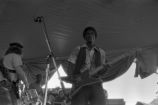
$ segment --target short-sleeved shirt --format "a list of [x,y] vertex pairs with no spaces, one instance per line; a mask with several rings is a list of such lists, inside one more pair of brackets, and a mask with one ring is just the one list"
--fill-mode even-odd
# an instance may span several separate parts
[[[16,53],[11,53],[9,54],[4,56],[3,61],[3,63],[4,67],[10,70],[11,70],[15,71],[15,67],[22,66],[23,65],[21,55],[15,54]],[[11,81],[16,81],[17,79],[17,74],[15,73],[10,72],[10,77]]]
[[15,70],[15,67],[20,66],[22,66],[23,65],[21,55],[19,55],[14,53],[10,53],[12,54],[5,55],[3,59],[3,63],[6,68],[11,70]]
[[74,64],[76,63],[77,56],[79,52],[82,47],[86,47],[86,59],[85,64],[86,62],[86,67],[90,69],[91,65],[92,57],[93,59],[94,49],[95,49],[100,51],[101,57],[101,64],[105,64],[106,60],[106,55],[104,50],[95,46],[90,50],[88,50],[88,48],[86,44],[85,44],[81,46],[79,46],[73,50],[73,51],[70,55],[68,59],[68,61]]

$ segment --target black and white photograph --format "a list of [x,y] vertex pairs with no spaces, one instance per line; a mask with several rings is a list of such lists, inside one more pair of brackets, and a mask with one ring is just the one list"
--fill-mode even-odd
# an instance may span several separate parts
[[158,0],[0,0],[0,105],[158,105]]

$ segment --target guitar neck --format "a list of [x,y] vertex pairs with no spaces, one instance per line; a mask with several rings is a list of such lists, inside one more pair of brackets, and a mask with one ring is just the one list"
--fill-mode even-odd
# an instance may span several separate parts
[[113,64],[124,58],[129,55],[128,52],[127,54],[123,54],[120,56],[111,61],[104,65],[102,65],[98,67],[90,73],[90,76],[93,76],[103,69],[105,69],[103,68],[107,66],[105,65],[109,65],[109,67]]
[[96,74],[104,68],[104,66],[100,66],[98,67],[94,70],[92,70],[89,74],[90,76],[94,76]]

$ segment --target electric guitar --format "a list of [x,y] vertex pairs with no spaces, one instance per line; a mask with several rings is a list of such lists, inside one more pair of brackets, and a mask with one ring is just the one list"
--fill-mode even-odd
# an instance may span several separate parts
[[95,75],[100,71],[103,70],[104,67],[102,66],[97,67],[94,71],[93,69],[90,73],[88,69],[84,68],[81,70],[81,74],[73,76],[63,77],[61,77],[62,80],[68,83],[72,83],[74,86],[72,89],[69,97],[72,98],[82,87],[90,85],[101,82],[103,81],[101,79],[97,77],[96,79]]
[[61,77],[61,80],[65,81],[65,82],[73,84],[74,86],[72,89],[71,93],[70,94],[70,98],[72,98],[82,87],[94,84],[95,83],[101,82],[102,80],[102,79],[98,77],[100,76],[95,77],[95,76],[98,72],[102,72],[103,71],[105,73],[111,65],[126,57],[130,55],[130,53],[126,53],[124,54],[123,54],[115,59],[113,61],[109,62],[103,66],[100,66],[95,69],[96,70],[91,70],[89,73],[89,71],[86,67],[80,70],[81,72],[81,74],[73,76],[63,77]]

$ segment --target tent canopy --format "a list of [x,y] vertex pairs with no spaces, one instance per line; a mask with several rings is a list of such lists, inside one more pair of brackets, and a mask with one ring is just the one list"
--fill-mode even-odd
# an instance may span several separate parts
[[[98,36],[96,44],[108,52],[109,51],[115,51],[117,52],[110,53],[109,57],[114,58],[125,50],[146,47],[157,46],[158,40],[158,29],[158,12],[157,14],[158,6],[158,0],[0,0],[0,56],[3,56],[3,53],[7,50],[9,42],[21,42],[24,46],[24,58],[27,59],[26,63],[28,68],[27,72],[30,73],[37,71],[35,74],[39,72],[39,68],[45,69],[45,66],[41,65],[46,60],[40,60],[40,58],[46,57],[49,53],[48,47],[46,43],[44,33],[42,29],[42,24],[34,22],[34,19],[39,16],[43,16],[45,20],[46,30],[51,46],[52,50],[56,57],[67,57],[70,53],[76,46],[84,43],[82,35],[83,30],[87,26],[94,26],[98,32]],[[137,54],[139,57],[139,61],[143,61],[137,64],[137,75],[145,69],[148,73],[152,73],[156,68],[158,63],[157,56],[157,48],[153,54],[153,50]],[[136,52],[134,55],[127,56],[113,66],[108,76],[104,75],[105,81],[112,80],[126,72],[135,57]],[[145,58],[147,62],[143,62]],[[142,74],[146,77],[148,75]],[[151,53],[153,56],[151,57]],[[34,59],[30,61],[30,59]],[[38,63],[36,62],[38,59]],[[150,65],[152,62],[152,66]],[[33,60],[36,59],[36,61]]]
[[101,47],[105,50],[118,50],[122,49],[149,46],[157,44],[158,40],[157,36],[158,32],[158,16],[157,12],[158,8],[158,0],[0,0],[0,38],[1,42],[0,47],[0,55],[2,56],[4,52],[8,46],[8,43],[16,41],[21,42],[24,46],[24,58],[35,58],[44,57],[48,55],[49,51],[47,45],[45,41],[44,34],[42,30],[42,25],[34,22],[34,18],[38,16],[44,16],[50,42],[55,56],[59,57],[63,57],[68,56],[74,47],[83,43],[84,41],[82,35],[83,29],[87,26],[94,26],[98,32],[97,45]]

